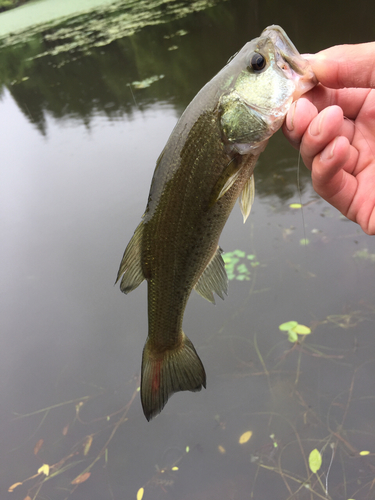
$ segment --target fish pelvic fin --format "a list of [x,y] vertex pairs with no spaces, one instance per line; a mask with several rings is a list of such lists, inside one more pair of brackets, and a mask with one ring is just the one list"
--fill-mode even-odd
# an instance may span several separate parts
[[218,246],[214,255],[203,272],[194,288],[202,297],[215,304],[213,292],[214,292],[222,299],[224,299],[224,294],[227,294],[228,280],[225,268],[225,264],[221,255],[224,251]]
[[202,363],[192,343],[182,331],[182,339],[180,344],[177,348],[160,352],[155,352],[148,339],[143,350],[142,363],[141,388],[141,399],[144,415],[148,421],[161,412],[171,395],[176,392],[188,390],[194,392],[200,391],[202,387],[206,387],[206,374]]
[[133,236],[127,246],[124,253],[119,269],[115,283],[117,283],[121,277],[120,290],[126,294],[130,292],[139,286],[145,278],[142,268],[141,261],[141,245],[143,229],[143,222],[141,222],[136,229]]
[[243,222],[245,223],[250,213],[254,200],[255,191],[254,174],[252,174],[246,182],[239,198],[239,201],[243,218]]
[[233,158],[224,169],[216,183],[210,195],[209,204],[209,208],[215,205],[215,204],[233,185],[237,179],[241,171],[242,167],[241,162],[237,161],[237,158]]

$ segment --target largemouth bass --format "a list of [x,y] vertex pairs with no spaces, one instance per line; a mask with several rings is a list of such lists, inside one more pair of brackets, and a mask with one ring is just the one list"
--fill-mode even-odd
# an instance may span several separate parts
[[314,86],[317,82],[308,62],[302,58],[282,28],[278,26],[270,26],[263,31],[260,37],[247,43],[209,83],[204,86],[182,114],[156,164],[145,213],[126,249],[118,272],[117,281],[121,279],[120,290],[128,294],[144,280],[148,281],[148,336],[142,355],[141,398],[144,413],[148,421],[160,412],[173,393],[186,390],[197,391],[206,386],[206,377],[203,365],[192,343],[182,330],[183,315],[188,299],[193,288],[205,298],[214,303],[214,292],[222,299],[227,292],[227,278],[221,249],[218,245],[220,234],[236,201],[239,197],[244,220],[248,217],[253,199],[254,185],[253,171],[257,160],[273,133],[279,129],[292,102]]

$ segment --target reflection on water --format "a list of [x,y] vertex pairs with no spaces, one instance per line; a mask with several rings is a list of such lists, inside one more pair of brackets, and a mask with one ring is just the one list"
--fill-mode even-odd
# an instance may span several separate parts
[[[279,133],[264,152],[256,169],[256,200],[249,222],[244,225],[238,208],[234,210],[220,240],[224,250],[245,252],[233,274],[227,299],[214,307],[192,294],[183,324],[202,358],[209,378],[206,392],[175,394],[160,416],[148,424],[143,416],[137,391],[141,354],[147,330],[145,285],[125,297],[113,284],[121,256],[144,210],[154,165],[182,109],[202,86],[246,40],[257,35],[268,23],[281,23],[299,49],[311,51],[328,44],[374,38],[358,7],[349,32],[346,11],[334,33],[329,15],[306,17],[300,4],[289,7],[232,0],[175,20],[148,26],[107,45],[36,57],[50,45],[45,33],[35,33],[26,43],[4,47],[0,51],[2,98],[0,104],[1,180],[2,344],[1,355],[0,498],[135,498],[142,487],[145,499],[193,499],[296,498],[372,498],[375,444],[373,379],[375,374],[374,301],[374,241],[313,194],[306,169],[301,167],[301,201],[296,186],[297,155]],[[313,333],[292,344],[278,326],[291,319],[310,327]],[[324,459],[318,473],[311,472],[307,458],[313,449],[318,449]],[[238,438],[248,430],[252,438],[240,445]],[[303,221],[301,211],[288,205],[303,201]],[[6,489],[20,482],[10,494]]]

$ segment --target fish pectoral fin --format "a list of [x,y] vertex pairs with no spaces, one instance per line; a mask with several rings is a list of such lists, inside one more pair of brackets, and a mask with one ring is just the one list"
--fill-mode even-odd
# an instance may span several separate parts
[[159,353],[154,351],[149,341],[147,341],[143,351],[141,377],[141,400],[143,409],[145,416],[148,421],[159,413],[160,413],[171,395],[176,392],[188,390],[195,392],[200,391],[202,387],[206,387],[206,374],[202,363],[192,343],[185,334],[181,331],[182,337],[180,345],[173,349],[168,349]]
[[233,158],[225,168],[221,174],[214,187],[211,193],[209,200],[209,209],[230,189],[238,177],[242,167],[242,163],[237,161],[237,158]]
[[130,292],[139,286],[145,278],[142,268],[141,261],[141,242],[143,230],[143,223],[141,222],[136,229],[133,236],[127,246],[124,253],[119,269],[115,283],[117,283],[121,277],[120,290],[126,294]]
[[224,299],[224,294],[227,294],[228,279],[226,274],[224,261],[221,255],[223,250],[218,246],[214,255],[203,272],[194,288],[202,297],[215,304],[213,292],[214,292],[222,299]]
[[240,205],[243,216],[243,222],[245,223],[250,213],[254,200],[255,191],[254,174],[252,174],[246,182],[240,195],[239,200]]

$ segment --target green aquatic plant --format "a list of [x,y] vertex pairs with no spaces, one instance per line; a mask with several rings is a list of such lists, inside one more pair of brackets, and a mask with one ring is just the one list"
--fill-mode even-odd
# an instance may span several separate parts
[[135,87],[133,88],[140,89],[147,88],[153,83],[165,77],[163,76],[165,75],[154,75],[154,76],[147,78],[141,81],[133,81],[132,84]]
[[0,12],[14,8],[26,2],[28,0],[24,0],[22,3],[20,0],[0,0]]
[[279,325],[279,330],[287,333],[288,337],[288,340],[293,343],[297,342],[298,340],[298,335],[306,335],[311,333],[311,329],[308,327],[304,325],[300,324],[296,321],[288,321],[290,322],[286,322]]
[[372,262],[375,262],[375,254],[373,253],[369,253],[368,249],[366,248],[362,249],[364,250],[359,250],[354,253],[353,256],[353,257],[358,259],[365,260]]
[[[182,18],[194,12],[198,12],[214,5],[221,0],[195,0],[191,2],[163,0],[118,0],[108,4],[47,22],[34,25],[20,31],[7,34],[0,39],[0,46],[6,46],[28,42],[32,36],[42,33],[44,41],[48,42],[45,46],[45,51],[34,57],[54,56],[61,53],[71,53],[75,51],[87,52],[94,47],[101,47],[109,44],[114,41],[134,34],[144,27],[164,24],[174,20]],[[185,36],[188,32],[182,29],[170,36]]]
[[231,252],[226,252],[223,257],[228,278],[230,280],[236,279],[240,281],[250,281],[250,271],[248,265],[255,267],[259,265],[254,254],[250,254],[246,255],[244,251],[238,249]]

